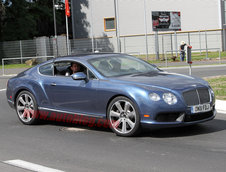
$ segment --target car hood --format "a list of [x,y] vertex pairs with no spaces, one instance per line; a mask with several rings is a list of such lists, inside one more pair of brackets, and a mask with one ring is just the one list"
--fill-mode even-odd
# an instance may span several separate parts
[[163,89],[183,90],[192,88],[197,87],[201,87],[205,85],[207,86],[207,82],[199,78],[194,77],[190,76],[173,73],[163,72],[155,72],[153,73],[145,73],[133,75],[129,75],[112,78],[115,81],[131,83],[131,84],[151,86],[157,87]]

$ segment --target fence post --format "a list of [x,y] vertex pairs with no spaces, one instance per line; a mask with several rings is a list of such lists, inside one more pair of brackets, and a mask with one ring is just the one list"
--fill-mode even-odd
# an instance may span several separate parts
[[2,75],[4,75],[4,59],[2,59]]
[[95,50],[99,49],[98,48],[97,44],[97,40],[95,38]]
[[21,65],[23,63],[22,60],[23,54],[22,45],[22,41],[21,40],[19,41],[20,45],[20,51],[21,61]]
[[219,62],[221,65],[221,49],[219,49]]
[[172,34],[170,34],[171,44],[171,55],[173,58],[173,41]]
[[176,57],[178,56],[178,52],[177,41],[177,33],[178,32],[174,31],[175,43]]
[[167,55],[167,51],[166,53],[165,58],[165,66],[168,67]]
[[124,39],[124,53],[126,53],[126,39],[124,35],[123,39],[124,37],[123,41]]
[[190,46],[190,33],[188,31],[188,43]]
[[205,37],[206,49],[206,59],[208,59],[208,49],[207,36],[207,32],[205,30]]
[[199,29],[199,41],[200,53],[200,57],[201,55],[201,33]]
[[148,61],[148,45],[147,30],[147,24],[146,9],[146,0],[143,0],[143,2],[144,8],[143,6],[144,12],[144,17],[145,31],[145,39],[146,53],[146,61]]
[[158,35],[158,31],[155,31],[155,48],[156,56],[156,60],[159,60],[159,44]]
[[69,50],[69,55],[71,55],[71,46],[72,48],[71,44],[72,44],[70,39],[68,39],[68,44],[69,48],[68,46]]
[[163,55],[162,59],[164,60],[164,35],[162,35],[162,57]]

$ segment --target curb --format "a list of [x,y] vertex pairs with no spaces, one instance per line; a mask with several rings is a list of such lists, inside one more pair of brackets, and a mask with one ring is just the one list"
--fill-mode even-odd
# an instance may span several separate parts
[[[217,65],[193,65],[192,68],[209,68],[222,67],[226,67],[226,64],[219,64]],[[185,69],[189,68],[188,64],[187,66],[181,66],[175,67],[177,66],[172,67],[170,66],[166,67],[164,66],[158,68],[165,70],[168,69]]]
[[226,101],[220,100],[216,100],[216,109],[218,113],[222,113],[226,114]]

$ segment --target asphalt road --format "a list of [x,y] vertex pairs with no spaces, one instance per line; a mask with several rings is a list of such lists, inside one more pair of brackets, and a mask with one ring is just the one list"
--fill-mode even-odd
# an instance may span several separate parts
[[[16,112],[8,106],[5,96],[5,91],[1,89],[6,89],[7,77],[0,77],[0,171],[26,171],[26,170],[2,163],[5,161],[18,159],[56,169],[66,171],[140,171],[173,172],[177,171],[190,172],[190,171],[209,172],[215,171],[220,172],[226,172],[226,114],[218,114],[214,120],[201,124],[193,126],[173,129],[155,130],[146,130],[138,137],[126,138],[115,136],[109,129],[101,128],[90,128],[86,126],[78,125],[73,126],[63,123],[48,123],[48,122],[33,126],[26,126],[20,123],[16,115]],[[193,75],[200,76],[226,75],[226,67],[219,67],[217,68],[201,68],[193,71]],[[170,71],[181,73],[186,72],[184,68]]]
[[[74,126],[75,130],[71,131],[65,130],[73,126],[60,123],[44,123],[40,125],[32,126],[26,126],[21,124],[17,118],[14,110],[9,108],[5,99],[5,93],[3,90],[0,94],[0,105],[1,109],[0,116],[0,162],[18,159],[65,171],[158,171],[165,171],[169,172],[182,171],[186,172],[193,171],[206,172],[211,171],[226,172],[226,115],[222,114],[218,114],[215,120],[203,124],[182,128],[162,130],[146,130],[138,137],[129,138],[117,137],[108,129],[102,128],[91,128],[84,126]],[[10,170],[12,167],[8,165]],[[14,169],[11,171],[18,171]]]

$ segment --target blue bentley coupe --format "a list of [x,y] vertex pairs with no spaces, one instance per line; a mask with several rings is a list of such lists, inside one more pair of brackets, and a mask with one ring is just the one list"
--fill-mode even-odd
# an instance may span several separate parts
[[138,133],[142,127],[149,127],[153,126],[160,127],[172,127],[189,125],[204,122],[212,119],[216,116],[214,92],[206,81],[195,77],[164,72],[153,65],[132,56],[125,54],[107,53],[101,54],[77,55],[52,59],[27,70],[10,79],[7,85],[7,97],[9,105],[14,108],[21,122],[28,125],[35,124],[39,119],[37,115],[39,111],[49,111],[57,113],[75,114],[98,119],[106,119],[114,133],[121,136],[132,136]]

